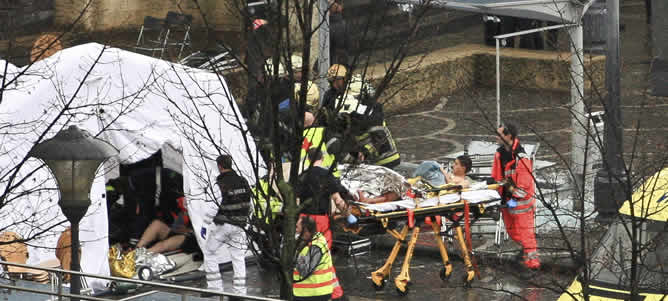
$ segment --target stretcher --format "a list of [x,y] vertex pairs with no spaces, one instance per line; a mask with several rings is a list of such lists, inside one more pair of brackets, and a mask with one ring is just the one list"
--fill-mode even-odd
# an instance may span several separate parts
[[[411,280],[409,272],[411,259],[420,230],[419,223],[436,218],[436,220],[429,222],[442,259],[443,267],[438,275],[443,280],[448,280],[452,274],[453,268],[448,256],[446,247],[441,237],[440,216],[446,217],[453,222],[451,228],[454,233],[467,269],[464,279],[465,286],[469,286],[474,281],[476,272],[470,255],[471,243],[469,225],[477,220],[489,209],[497,209],[501,204],[501,198],[497,190],[501,184],[486,185],[482,183],[471,189],[463,189],[459,186],[452,186],[435,189],[415,190],[414,197],[402,199],[398,201],[374,204],[353,202],[353,212],[358,218],[357,228],[346,230],[354,232],[367,225],[380,224],[384,230],[396,239],[395,243],[384,265],[371,273],[371,280],[377,291],[383,288],[390,275],[391,268],[401,249],[402,244],[408,240],[407,249],[400,273],[394,279],[395,286],[400,296],[408,293]],[[399,230],[393,228],[394,222],[405,222],[404,226]],[[466,231],[466,237],[463,229],[462,224]],[[408,231],[412,231],[409,238]]]

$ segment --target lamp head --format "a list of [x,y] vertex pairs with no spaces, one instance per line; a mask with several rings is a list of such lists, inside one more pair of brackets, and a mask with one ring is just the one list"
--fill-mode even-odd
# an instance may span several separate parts
[[70,222],[77,222],[82,218],[90,204],[89,192],[97,170],[101,163],[111,156],[118,154],[118,150],[108,143],[93,137],[87,132],[75,126],[71,126],[65,130],[59,132],[54,137],[34,146],[30,152],[30,156],[43,160],[52,172],[58,184],[60,195],[59,205]]

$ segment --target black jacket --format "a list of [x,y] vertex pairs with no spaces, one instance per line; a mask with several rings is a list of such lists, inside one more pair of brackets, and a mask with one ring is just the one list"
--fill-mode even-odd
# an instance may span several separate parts
[[213,218],[216,224],[230,223],[237,224],[246,224],[249,213],[251,192],[248,182],[233,171],[231,171],[221,174],[217,178],[217,183],[221,191],[222,199],[217,215]]

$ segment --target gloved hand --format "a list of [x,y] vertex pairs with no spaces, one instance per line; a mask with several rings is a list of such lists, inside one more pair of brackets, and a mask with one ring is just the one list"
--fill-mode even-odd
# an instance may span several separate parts
[[207,230],[206,227],[201,227],[200,236],[203,238],[201,239],[206,239],[206,234]]
[[347,216],[346,220],[348,224],[356,224],[358,220],[357,217],[352,214],[351,214]]
[[514,199],[509,199],[506,203],[507,207],[509,208],[513,208],[517,206],[517,201]]

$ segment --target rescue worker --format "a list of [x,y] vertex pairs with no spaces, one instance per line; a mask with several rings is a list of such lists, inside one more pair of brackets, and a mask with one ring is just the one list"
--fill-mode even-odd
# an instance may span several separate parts
[[535,205],[534,190],[535,184],[532,174],[532,162],[521,145],[517,135],[517,126],[507,123],[497,129],[497,141],[500,146],[495,153],[492,169],[492,177],[496,182],[506,179],[510,179],[515,187],[503,187],[500,192],[507,207],[502,208],[503,219],[507,232],[511,238],[523,247],[523,264],[527,269],[521,276],[530,277],[531,272],[540,269],[540,263],[535,235],[534,223]]
[[303,216],[298,219],[296,226],[296,232],[299,236],[297,249],[299,250],[298,256],[295,263],[295,268],[293,274],[293,292],[296,301],[325,301],[330,300],[333,292],[334,272],[334,268],[330,251],[323,233],[317,232],[315,221],[309,217]]
[[[254,212],[255,215],[258,219],[263,221],[268,224],[276,219],[281,212],[283,205],[282,201],[278,197],[276,192],[270,196],[270,188],[271,174],[260,178],[258,182],[251,190],[255,207]],[[269,204],[267,204],[267,198],[269,198]],[[272,190],[276,191],[272,186]]]
[[233,292],[237,294],[246,294],[245,280],[246,276],[245,255],[247,248],[247,239],[243,226],[246,225],[249,213],[251,192],[247,181],[232,169],[233,162],[231,155],[221,155],[215,160],[220,173],[216,180],[220,190],[222,198],[212,224],[205,227],[211,231],[206,237],[206,241],[204,261],[208,289],[223,291],[223,282],[221,271],[220,253],[222,249],[227,249],[231,258],[234,275],[233,282]]
[[[350,209],[340,195],[347,192],[346,188],[342,186],[338,179],[332,175],[329,169],[322,167],[323,161],[323,155],[319,148],[313,148],[308,150],[307,155],[312,165],[304,172],[299,177],[295,192],[303,209],[301,212],[302,216],[307,216],[313,219],[316,223],[317,231],[323,234],[327,242],[327,247],[331,249],[332,241],[332,233],[330,229],[330,219],[329,215],[331,211],[330,204],[332,199],[336,208],[345,216],[348,224],[356,224],[357,218],[350,213]],[[342,298],[343,291],[338,282],[338,277],[334,284],[334,292],[332,295],[332,299]]]
[[[304,129],[300,160],[301,168],[298,170],[304,171],[310,167],[313,163],[307,155],[308,150],[316,148],[321,151],[323,157],[322,168],[331,169],[335,177],[340,177],[340,173],[336,167],[336,154],[340,147],[340,138],[328,134],[332,133],[327,128],[320,126],[315,126]],[[309,115],[305,114],[305,120]]]
[[340,108],[336,106],[343,97],[345,92],[347,71],[346,67],[340,64],[333,64],[328,70],[327,77],[330,87],[325,93],[322,99],[322,105],[321,109],[316,116],[318,122],[324,125],[331,123],[338,113]]

